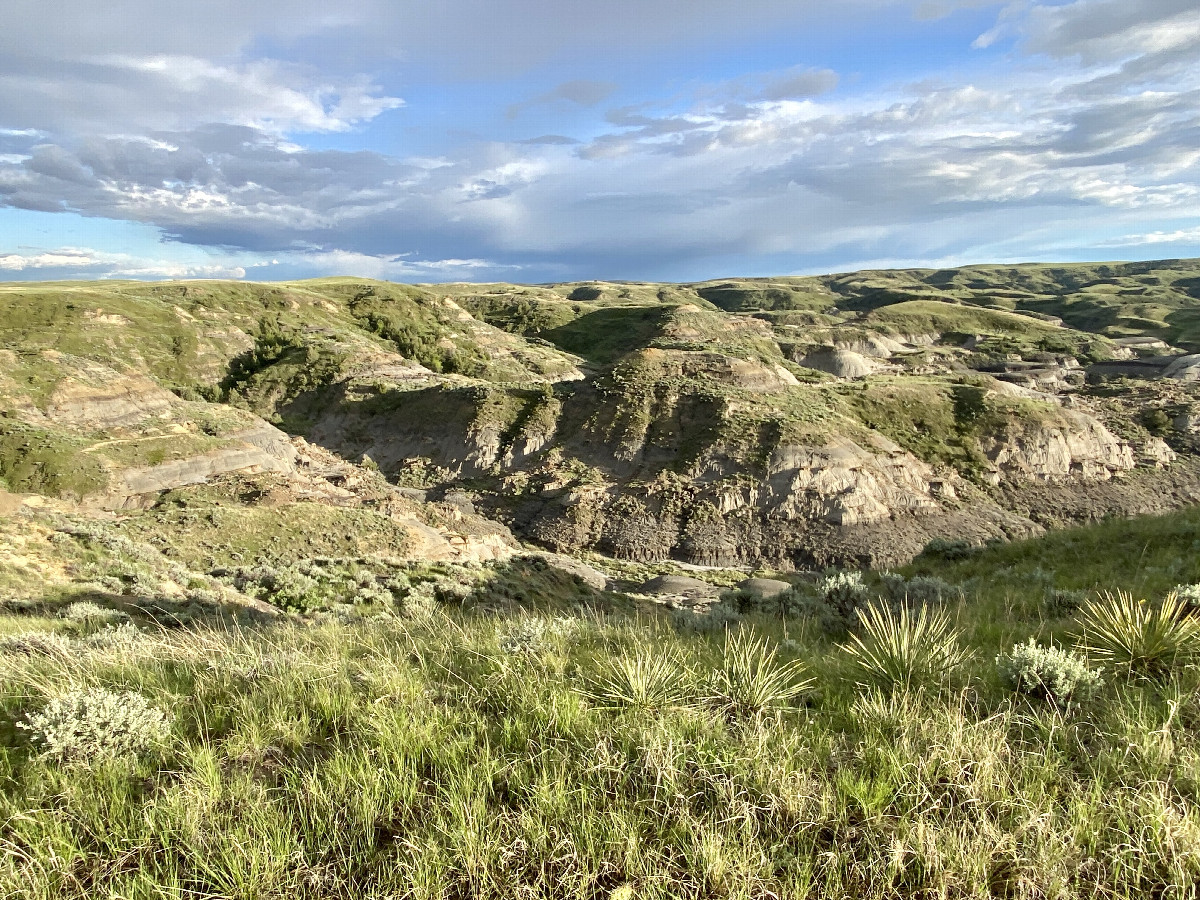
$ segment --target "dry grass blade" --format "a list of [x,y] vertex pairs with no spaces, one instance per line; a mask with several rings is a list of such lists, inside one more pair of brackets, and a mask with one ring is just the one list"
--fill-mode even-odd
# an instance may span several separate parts
[[1189,614],[1187,606],[1173,591],[1159,604],[1153,604],[1119,590],[1115,595],[1108,592],[1084,605],[1078,616],[1081,643],[1091,658],[1108,668],[1129,675],[1155,678],[1167,675],[1174,669],[1196,659],[1200,654],[1200,620]]

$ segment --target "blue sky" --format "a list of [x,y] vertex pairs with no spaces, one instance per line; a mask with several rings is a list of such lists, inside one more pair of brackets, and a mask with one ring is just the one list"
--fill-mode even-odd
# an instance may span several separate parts
[[153,0],[8,0],[0,44],[0,279],[230,277],[272,280],[344,273],[408,281],[682,280],[837,271],[885,266],[1200,256],[1200,9],[1194,0],[1071,0],[1060,2],[961,0],[686,0],[439,0],[321,0],[214,0],[166,4]]

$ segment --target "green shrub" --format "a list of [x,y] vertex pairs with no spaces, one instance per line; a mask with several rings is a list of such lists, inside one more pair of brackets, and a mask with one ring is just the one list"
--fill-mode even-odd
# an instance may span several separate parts
[[965,540],[955,539],[936,538],[928,542],[921,554],[927,557],[938,558],[948,561],[966,559],[978,550]]
[[134,692],[116,692],[95,688],[72,692],[52,700],[39,712],[29,714],[17,727],[30,733],[31,741],[42,749],[43,755],[62,761],[86,762],[98,757],[136,755],[165,739],[170,730],[170,719],[167,714],[150,705],[142,695]]
[[672,619],[674,626],[682,633],[692,633],[705,634],[726,632],[740,625],[743,617],[738,610],[742,602],[749,606],[749,601],[742,600],[743,592],[723,595],[721,601],[714,603],[703,609],[680,609],[673,612]]
[[780,595],[778,599],[781,611],[786,615],[807,619],[815,623],[820,631],[833,635],[844,634],[855,621],[856,612],[871,600],[871,591],[865,583],[861,572],[847,571],[828,574],[810,588],[798,586]]
[[906,607],[895,609],[890,604],[879,602],[857,610],[861,633],[854,633],[842,648],[847,653],[861,685],[890,689],[916,689],[945,680],[967,657],[967,652],[960,647],[958,635],[945,611],[923,606],[914,612]]
[[106,625],[100,630],[82,639],[82,645],[92,650],[128,652],[135,649],[144,644],[146,639],[145,633],[138,629],[132,622],[127,621],[116,625],[110,624]]
[[1086,659],[1077,653],[1052,646],[1040,646],[1031,638],[1027,644],[1015,644],[1010,653],[996,656],[996,662],[1002,681],[1012,690],[1046,699],[1059,706],[1088,700],[1095,696],[1102,683],[1100,669],[1088,669]]
[[59,617],[77,623],[113,623],[128,620],[129,616],[122,611],[104,607],[90,601],[78,601],[70,604],[62,609],[59,613]]
[[1200,609],[1200,584],[1191,584],[1189,585],[1178,585],[1173,590],[1181,603],[1183,603],[1190,613],[1194,613]]
[[764,639],[754,637],[747,633],[735,633],[727,636],[724,647],[722,666],[710,678],[708,701],[733,718],[757,716],[769,708],[785,704],[811,690],[816,681],[810,677],[804,677],[805,667],[801,661],[782,662]]
[[544,653],[551,648],[556,639],[567,637],[574,631],[575,621],[562,617],[547,618],[536,616],[520,616],[507,621],[498,631],[498,641],[501,650],[510,655],[523,655],[536,656]]
[[907,579],[901,575],[885,572],[881,577],[883,588],[888,598],[895,604],[915,607],[930,604],[938,604],[961,597],[963,593],[961,588],[935,576],[918,575]]
[[1173,591],[1158,604],[1135,598],[1130,594],[1119,591],[1114,595],[1107,593],[1085,605],[1079,613],[1080,638],[1087,654],[1104,666],[1124,675],[1154,678],[1165,677],[1175,669],[1196,659],[1200,652],[1200,621],[1190,615],[1184,602]]

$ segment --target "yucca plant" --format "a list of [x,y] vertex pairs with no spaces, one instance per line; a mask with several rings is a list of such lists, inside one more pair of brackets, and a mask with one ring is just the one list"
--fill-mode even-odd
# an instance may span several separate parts
[[757,716],[768,708],[785,704],[808,692],[815,683],[815,679],[804,675],[807,667],[799,660],[788,662],[781,661],[765,639],[756,638],[747,633],[736,632],[726,636],[722,665],[712,676],[708,701],[734,718]]
[[1084,605],[1078,616],[1080,629],[1078,637],[1085,652],[1094,660],[1109,669],[1133,677],[1159,678],[1200,656],[1200,621],[1189,613],[1187,604],[1174,592],[1169,593],[1160,604],[1151,603],[1119,590],[1115,595],[1107,592]]
[[651,656],[644,651],[633,657],[614,657],[604,662],[583,692],[598,707],[608,709],[625,708],[656,710],[683,705],[688,695],[688,676],[674,656],[667,654]]
[[887,689],[915,689],[940,681],[967,658],[968,654],[959,644],[958,635],[946,611],[923,606],[914,612],[906,607],[896,609],[886,602],[877,602],[856,611],[861,632],[851,634],[848,642],[842,645],[859,677],[859,684]]

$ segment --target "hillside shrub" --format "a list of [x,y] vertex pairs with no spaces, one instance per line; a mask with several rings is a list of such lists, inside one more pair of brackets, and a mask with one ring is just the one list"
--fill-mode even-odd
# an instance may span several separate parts
[[0,652],[30,656],[67,657],[71,649],[71,641],[66,636],[53,632],[29,631],[0,637]]
[[104,651],[128,652],[136,649],[144,644],[146,639],[145,634],[131,622],[127,621],[120,624],[110,624],[82,639],[81,644],[91,650]]
[[499,629],[498,638],[500,649],[507,654],[518,655],[538,656],[548,651],[556,640],[570,636],[575,629],[575,621],[562,617],[519,616],[508,621]]
[[78,624],[93,623],[113,623],[128,620],[129,616],[124,611],[103,607],[91,601],[76,601],[63,608],[59,613],[59,617]]
[[149,704],[143,696],[134,692],[117,692],[96,688],[69,693],[51,700],[39,711],[28,715],[17,727],[30,733],[31,742],[42,749],[43,755],[65,762],[86,762],[99,757],[137,755],[165,739],[170,729],[170,719],[168,715]]
[[965,560],[979,549],[964,540],[958,539],[935,538],[928,542],[922,552],[925,557],[938,558],[948,561]]
[[1085,658],[1078,653],[1065,649],[1037,644],[1032,638],[1027,643],[1014,645],[1010,652],[996,656],[996,664],[1003,683],[1011,690],[1048,700],[1058,706],[1087,701],[1093,698],[1103,684],[1100,669],[1089,669]]
[[1193,614],[1200,610],[1200,584],[1191,584],[1189,585],[1179,585],[1174,588],[1174,592],[1178,598],[1180,602],[1184,604],[1188,611]]
[[779,595],[778,601],[783,614],[812,621],[822,633],[833,635],[843,634],[854,624],[857,611],[871,601],[871,591],[864,581],[862,573],[855,571],[842,571],[828,574],[811,587],[798,586]]
[[881,580],[885,596],[895,604],[915,607],[924,605],[937,604],[960,598],[964,592],[960,587],[935,576],[918,575],[911,578],[892,573],[883,573]]
[[724,595],[720,601],[702,609],[694,609],[688,608],[675,610],[671,618],[676,629],[682,633],[710,634],[726,632],[739,626],[742,621],[742,615],[739,611],[739,603],[749,604],[758,602],[756,598],[742,600],[742,592],[738,592],[738,596]]

